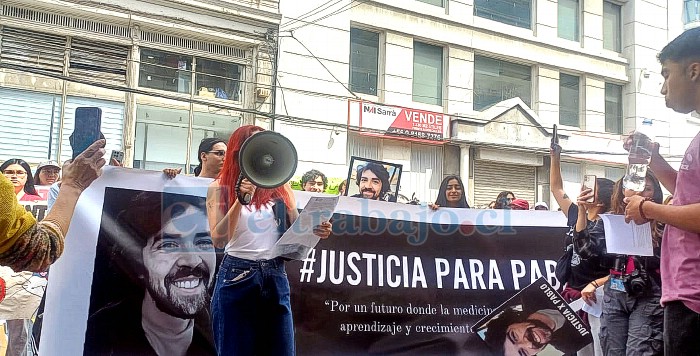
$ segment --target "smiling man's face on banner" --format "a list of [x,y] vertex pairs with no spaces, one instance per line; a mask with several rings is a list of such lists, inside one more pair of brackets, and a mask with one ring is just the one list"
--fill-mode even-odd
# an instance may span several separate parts
[[168,313],[181,318],[191,318],[209,303],[209,290],[214,281],[213,275],[215,268],[216,258],[205,211],[188,203],[175,203],[164,209],[162,217],[162,230],[157,234],[149,238],[146,247],[142,250],[144,265],[148,273],[148,290],[160,309]]
[[512,355],[517,356],[534,355],[541,351],[551,340],[553,332],[549,326],[540,320],[532,319],[525,320],[527,321],[512,324],[508,327],[505,341],[504,342],[504,355],[508,356]]

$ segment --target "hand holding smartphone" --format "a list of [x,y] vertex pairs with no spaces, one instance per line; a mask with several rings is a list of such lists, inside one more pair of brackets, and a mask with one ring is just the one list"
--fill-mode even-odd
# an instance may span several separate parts
[[558,145],[559,142],[558,137],[557,126],[555,123],[553,126],[553,130],[551,142],[551,146],[554,147],[554,145]]
[[[110,165],[116,165],[121,166],[123,165],[124,153],[123,151],[115,150],[113,150],[111,156],[110,161]],[[115,161],[119,164],[113,164],[113,163]]]
[[100,139],[101,119],[101,109],[98,107],[77,107],[75,113],[75,117],[74,130],[70,137],[70,142],[73,149],[72,159],[74,159],[84,151],[92,144],[96,141]]
[[561,153],[561,146],[559,146],[559,143],[557,129],[557,124],[553,125],[551,142],[550,145],[550,154],[552,155],[559,156]]
[[589,189],[591,189],[592,194],[593,194],[591,198],[585,201],[592,204],[595,200],[597,186],[596,183],[596,178],[598,178],[594,175],[585,175],[584,178],[582,190]]

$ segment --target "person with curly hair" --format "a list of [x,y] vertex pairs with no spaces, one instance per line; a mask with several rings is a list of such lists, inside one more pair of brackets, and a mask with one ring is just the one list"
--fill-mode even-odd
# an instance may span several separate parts
[[328,183],[327,177],[321,172],[317,170],[313,169],[304,174],[301,179],[302,189],[308,192],[319,192],[321,193],[325,191]]

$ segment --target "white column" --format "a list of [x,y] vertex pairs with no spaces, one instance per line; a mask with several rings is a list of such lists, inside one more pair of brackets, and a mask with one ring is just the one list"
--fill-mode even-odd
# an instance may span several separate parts
[[460,162],[459,175],[465,185],[466,185],[465,190],[466,188],[467,199],[470,204],[470,206],[473,205],[474,198],[473,179],[470,179],[471,158],[470,153],[470,145],[464,144],[460,144]]

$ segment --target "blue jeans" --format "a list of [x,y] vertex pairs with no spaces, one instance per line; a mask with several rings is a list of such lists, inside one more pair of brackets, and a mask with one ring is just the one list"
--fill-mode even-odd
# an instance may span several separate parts
[[609,356],[642,355],[663,355],[663,327],[664,311],[660,304],[661,289],[652,278],[650,290],[642,296],[631,296],[626,292],[615,290],[610,287],[610,280],[605,285],[600,336],[601,344],[604,355]]
[[211,303],[214,338],[218,355],[294,355],[294,330],[290,302],[290,290],[283,259],[253,261],[225,255],[220,267]]
[[700,355],[700,314],[697,313],[686,307],[682,301],[672,301],[665,304],[665,312],[664,317],[665,325],[664,342],[666,355]]

